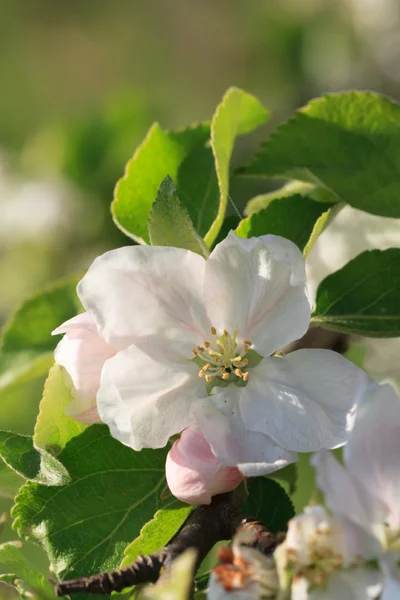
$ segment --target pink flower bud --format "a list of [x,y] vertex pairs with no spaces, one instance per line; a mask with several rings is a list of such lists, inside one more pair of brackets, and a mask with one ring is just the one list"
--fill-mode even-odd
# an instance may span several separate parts
[[212,496],[233,490],[238,486],[244,477],[236,467],[223,467],[220,462],[213,453],[209,444],[197,427],[188,427],[182,432],[181,436],[173,445],[167,457],[166,464],[166,475],[168,485],[173,495],[184,502],[195,505],[210,504]]
[[95,323],[89,313],[82,313],[67,321],[55,330],[53,334],[66,333],[56,348],[55,353],[56,362],[65,368],[72,380],[74,401],[69,406],[67,410],[68,414],[75,419],[86,424],[100,422],[96,404],[96,395],[100,385],[101,371],[106,360],[114,355],[115,351],[99,334]]

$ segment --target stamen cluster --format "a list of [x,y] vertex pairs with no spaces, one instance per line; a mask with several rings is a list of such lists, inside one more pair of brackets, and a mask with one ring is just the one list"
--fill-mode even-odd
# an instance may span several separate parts
[[249,361],[245,356],[252,345],[251,341],[245,340],[242,345],[242,352],[239,351],[237,340],[237,330],[231,336],[225,329],[219,337],[216,328],[211,327],[211,341],[205,340],[202,346],[198,346],[192,350],[194,356],[204,362],[199,372],[199,377],[204,377],[207,383],[210,383],[214,377],[218,377],[226,381],[232,378],[239,378],[247,382],[249,375],[248,371],[244,370],[247,366]]

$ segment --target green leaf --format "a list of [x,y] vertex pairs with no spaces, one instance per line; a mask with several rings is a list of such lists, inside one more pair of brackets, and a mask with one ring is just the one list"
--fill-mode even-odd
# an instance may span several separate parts
[[56,598],[51,585],[43,574],[39,573],[35,569],[28,561],[21,550],[22,545],[17,542],[9,542],[4,544],[0,545],[0,573],[9,574],[8,581],[13,583],[21,593],[25,593],[41,600],[52,600]]
[[291,496],[297,489],[298,474],[297,463],[292,463],[268,476],[272,479],[278,482],[286,490],[286,488],[288,492]]
[[161,184],[150,212],[148,221],[149,237],[152,245],[180,247],[195,252],[206,258],[208,255],[208,250],[200,236],[196,233],[192,222],[186,209],[179,200],[176,191],[175,186],[171,178],[167,175]]
[[266,477],[256,477],[247,479],[248,497],[243,506],[243,513],[260,521],[273,533],[284,531],[287,529],[287,523],[295,514],[292,502],[281,486],[275,481]]
[[364,252],[351,261],[341,269],[324,279],[317,289],[316,307],[312,317],[312,324],[339,331],[363,335],[369,337],[400,337],[400,249],[393,248],[384,251],[376,250]]
[[126,548],[121,566],[126,566],[136,560],[139,555],[148,555],[163,547],[170,541],[186,520],[192,511],[192,507],[174,498],[170,498],[168,502],[159,510],[155,514],[153,519],[145,524],[138,537]]
[[67,375],[59,365],[55,364],[51,368],[45,385],[42,399],[40,403],[39,412],[35,427],[33,440],[36,447],[42,449],[46,450],[56,455],[65,447],[68,441],[83,431],[87,426],[65,415],[65,410],[68,405],[73,399],[70,389],[66,385],[65,379]]
[[[117,184],[112,205],[112,213],[117,226],[127,235],[139,243],[149,243],[149,237],[147,223],[149,214],[161,183],[168,174],[176,182],[180,168],[191,153],[201,150],[209,139],[209,124],[205,123],[177,132],[166,132],[156,122],[150,129],[145,139],[137,149],[132,159],[128,162],[124,176]],[[193,167],[189,165],[191,173]],[[184,176],[180,174],[180,179]]]
[[[165,485],[165,462],[168,449],[134,451],[112,438],[106,425],[93,425],[71,440],[58,457],[70,474],[72,482],[61,488],[53,488],[31,483],[26,484],[20,491],[13,509],[14,527],[21,537],[40,543],[48,553],[54,572],[59,579],[72,578],[116,569],[123,558],[125,547],[138,537],[142,528],[163,505],[161,495]],[[91,597],[86,594],[81,594],[75,597],[81,600]]]
[[295,181],[290,181],[283,186],[271,192],[260,194],[249,200],[244,212],[247,217],[268,207],[269,204],[274,200],[292,196],[298,194],[308,197],[316,202],[331,203],[335,203],[341,200],[329,190],[316,186],[316,185],[294,180]]
[[248,238],[255,236],[261,236],[267,234],[272,234],[284,237],[292,241],[303,251],[310,239],[317,221],[324,215],[326,220],[332,204],[315,202],[306,196],[295,195],[274,200],[268,204],[268,207],[242,220],[235,232],[239,237]]
[[278,127],[276,131],[265,143],[260,153],[244,171],[249,175],[291,178],[324,187],[352,206],[370,213],[390,217],[400,217],[400,105],[385,97],[369,92],[346,92],[322,97],[311,102],[299,111],[286,123]]
[[211,125],[211,144],[214,155],[220,195],[218,213],[210,229],[204,238],[206,243],[210,247],[216,239],[225,217],[229,193],[229,174],[231,157],[236,137],[250,132],[267,122],[270,114],[255,97],[237,88],[230,88],[225,94],[213,117]]
[[66,484],[69,480],[68,472],[58,460],[45,451],[36,449],[33,444],[32,437],[10,432],[0,430],[0,456],[6,464],[17,473],[26,479],[39,482],[45,485],[58,486]]
[[[0,460],[0,499],[13,499],[15,496],[20,486],[22,485],[23,481],[19,475],[13,470],[6,465],[4,461]],[[0,517],[0,533],[1,531],[1,515]]]
[[16,383],[20,384],[37,378],[45,374],[53,362],[53,351],[60,338],[52,336],[51,332],[63,322],[74,316],[82,309],[76,294],[76,286],[78,279],[69,279],[49,286],[34,296],[24,301],[4,327],[2,337],[0,355],[0,391]]

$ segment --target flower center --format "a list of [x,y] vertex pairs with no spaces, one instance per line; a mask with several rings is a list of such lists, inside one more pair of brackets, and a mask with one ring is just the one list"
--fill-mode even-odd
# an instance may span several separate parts
[[242,344],[238,344],[236,340],[237,336],[237,330],[231,336],[225,329],[219,337],[216,329],[212,326],[210,340],[205,340],[202,346],[198,346],[192,350],[194,356],[201,367],[199,371],[199,377],[204,377],[206,382],[209,383],[216,377],[226,381],[230,380],[241,379],[246,383],[250,374],[246,369],[249,361],[245,356],[248,352],[252,344],[251,341],[245,340]]

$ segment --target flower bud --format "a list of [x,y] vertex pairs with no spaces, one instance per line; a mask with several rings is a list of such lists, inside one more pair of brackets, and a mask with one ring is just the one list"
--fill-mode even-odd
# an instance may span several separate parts
[[175,441],[167,457],[166,466],[166,472],[167,482],[172,494],[182,501],[193,505],[210,504],[212,496],[233,490],[238,486],[244,477],[236,467],[223,467],[220,462],[213,453],[209,444],[197,427],[188,427],[182,433],[180,438]]
[[96,395],[100,385],[101,371],[106,360],[114,355],[115,351],[99,334],[95,322],[88,313],[83,313],[67,321],[55,330],[53,334],[66,333],[55,349],[55,359],[58,364],[64,367],[72,380],[74,400],[67,409],[67,414],[80,422],[88,424],[100,422],[96,404]]

